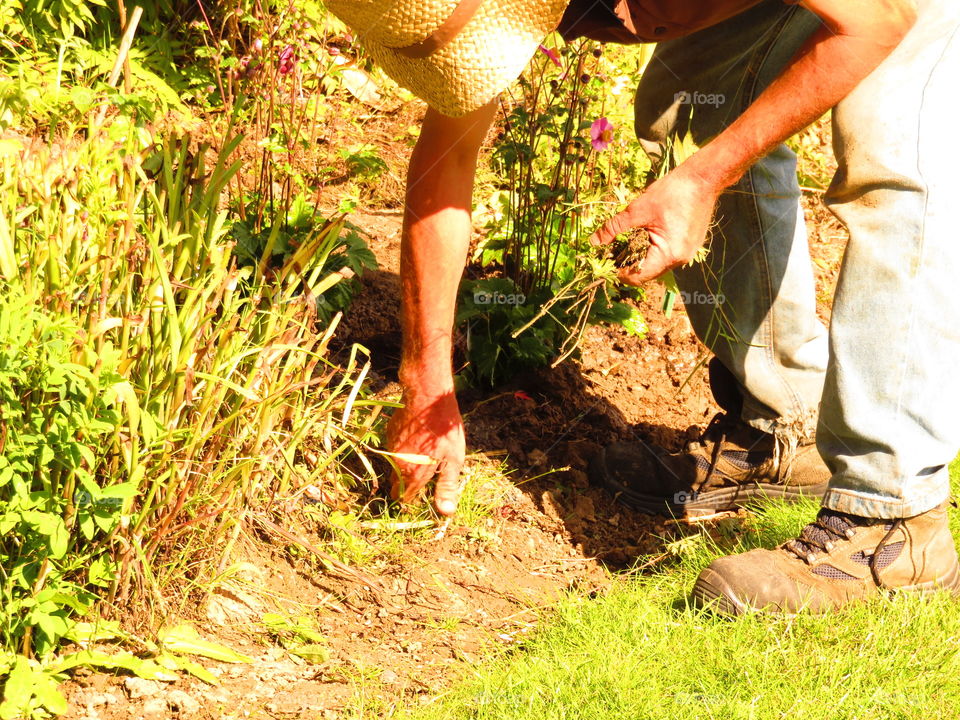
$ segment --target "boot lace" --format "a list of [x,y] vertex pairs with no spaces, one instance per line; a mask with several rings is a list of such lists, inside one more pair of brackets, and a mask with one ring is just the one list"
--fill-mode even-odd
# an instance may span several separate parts
[[[824,509],[818,515],[816,520],[803,528],[799,537],[785,544],[784,548],[809,564],[814,564],[818,550],[829,553],[838,541],[851,540],[859,528],[871,523],[869,520]],[[902,519],[896,519],[890,523],[885,534],[870,557],[869,566],[873,580],[877,587],[883,587],[879,564],[884,548],[902,524]]]
[[729,432],[733,429],[737,421],[731,414],[721,412],[714,415],[710,422],[701,434],[698,441],[702,445],[713,442],[710,462],[705,476],[700,485],[707,486],[713,477]]

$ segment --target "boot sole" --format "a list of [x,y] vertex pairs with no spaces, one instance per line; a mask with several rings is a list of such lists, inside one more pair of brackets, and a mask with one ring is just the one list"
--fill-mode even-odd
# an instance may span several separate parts
[[[718,573],[708,567],[703,570],[697,580],[691,593],[694,605],[725,616],[738,617],[750,612],[764,612],[773,613],[785,618],[797,617],[798,612],[755,608],[747,601],[738,597],[723,577]],[[944,578],[894,589],[890,592],[902,592],[926,594],[948,590],[956,598],[960,598],[960,566],[954,565]],[[828,608],[820,612],[827,612]]]
[[821,499],[828,489],[828,482],[812,485],[787,485],[776,483],[759,483],[753,481],[739,485],[692,493],[679,493],[673,498],[642,494],[614,480],[605,469],[605,452],[601,451],[589,465],[589,474],[602,486],[612,493],[617,501],[630,508],[648,514],[658,514],[690,519],[737,510],[752,502],[771,500],[780,500],[795,502],[805,499]]

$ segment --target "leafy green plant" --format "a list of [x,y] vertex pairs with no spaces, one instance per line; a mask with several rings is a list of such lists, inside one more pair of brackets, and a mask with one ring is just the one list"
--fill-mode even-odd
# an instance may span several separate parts
[[261,619],[262,625],[291,653],[311,663],[319,664],[328,660],[331,655],[326,638],[318,628],[316,620],[309,616],[290,616],[277,613],[265,613]]
[[349,172],[355,176],[366,182],[373,182],[387,170],[388,166],[375,147],[363,146],[349,150],[341,150],[340,155],[345,161]]
[[[322,236],[325,240],[316,247],[312,261],[324,276],[338,274],[342,279],[322,294],[314,297],[318,314],[323,323],[331,321],[335,313],[347,309],[360,284],[355,279],[367,270],[377,268],[376,259],[354,226],[344,222],[344,230],[340,233],[329,233],[330,221],[322,217],[317,209],[301,194],[293,199],[284,216],[275,218],[274,222],[263,226],[256,232],[248,220],[240,220],[231,225],[230,236],[236,243],[234,250],[241,266],[259,265],[263,258],[269,258],[267,266],[272,269],[280,268],[294,256],[304,241],[309,242],[312,237]],[[254,202],[247,207],[247,218],[254,217]]]
[[15,285],[0,292],[0,435],[3,449],[0,458],[0,676],[9,672],[0,717],[21,717],[20,713],[42,706],[57,712],[64,705],[55,685],[32,658],[47,660],[72,628],[75,616],[86,613],[96,600],[92,590],[110,585],[117,567],[106,550],[106,542],[128,516],[136,485],[95,476],[105,459],[104,449],[119,418],[116,406],[116,384],[120,381],[114,357],[97,358],[72,320],[38,309],[37,299],[24,295]]
[[[640,335],[646,328],[637,308],[621,301],[638,295],[638,291],[618,287],[613,260],[598,258],[587,241],[591,232],[616,204],[632,194],[638,166],[646,167],[635,152],[624,153],[614,139],[614,127],[605,116],[607,70],[598,47],[586,42],[555,52],[544,47],[517,85],[522,98],[507,110],[502,135],[493,149],[492,164],[505,185],[493,193],[484,210],[488,219],[487,234],[474,256],[482,269],[463,284],[458,321],[467,326],[469,374],[474,381],[492,383],[519,370],[560,362],[574,354],[588,323],[615,322]],[[502,278],[488,277],[499,270]]]

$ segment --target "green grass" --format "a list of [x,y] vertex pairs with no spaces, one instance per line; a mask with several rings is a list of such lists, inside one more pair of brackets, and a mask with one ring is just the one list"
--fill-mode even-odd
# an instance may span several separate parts
[[[464,678],[430,705],[404,716],[419,720],[460,719],[584,719],[789,718],[956,718],[960,713],[960,613],[956,604],[944,594],[926,597],[903,596],[850,608],[829,616],[801,616],[792,620],[753,616],[731,622],[688,607],[687,596],[698,572],[714,556],[760,545],[769,546],[795,534],[815,513],[815,505],[773,505],[759,512],[751,526],[719,545],[700,534],[682,542],[676,562],[653,576],[624,580],[602,599],[569,598],[540,633],[520,649],[509,651],[488,663],[466,669]],[[960,459],[952,465],[955,490],[960,480]],[[960,536],[960,513],[953,513],[953,530]]]

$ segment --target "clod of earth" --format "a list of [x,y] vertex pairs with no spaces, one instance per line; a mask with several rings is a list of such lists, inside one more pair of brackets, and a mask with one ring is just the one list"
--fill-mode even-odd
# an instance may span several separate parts
[[612,252],[615,264],[620,268],[642,265],[650,245],[650,236],[648,231],[642,228],[633,228],[616,238],[612,246]]

